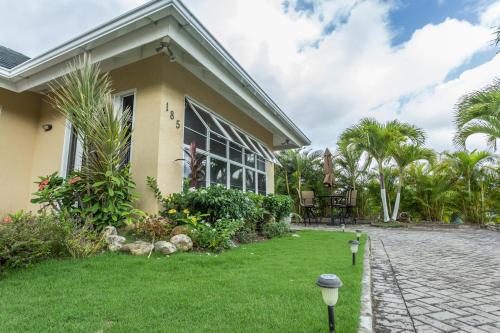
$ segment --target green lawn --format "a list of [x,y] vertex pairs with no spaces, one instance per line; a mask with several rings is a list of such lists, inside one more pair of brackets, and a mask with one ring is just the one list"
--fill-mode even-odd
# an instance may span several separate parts
[[336,273],[344,283],[336,308],[337,332],[352,333],[357,331],[360,304],[363,246],[358,254],[358,265],[353,268],[347,242],[355,236],[351,233],[303,231],[299,238],[287,237],[248,245],[217,255],[194,253],[177,254],[170,257],[153,256],[149,259],[121,254],[107,254],[84,260],[55,260],[42,263],[32,268],[10,272],[0,278],[0,332],[327,332],[327,309],[314,282],[321,273]]

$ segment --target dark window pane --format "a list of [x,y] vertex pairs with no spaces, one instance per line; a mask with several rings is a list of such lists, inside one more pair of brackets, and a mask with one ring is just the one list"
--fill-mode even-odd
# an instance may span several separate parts
[[187,146],[194,142],[195,143],[197,148],[199,149],[206,150],[206,146],[207,142],[206,137],[188,128],[185,128],[184,133],[184,142]]
[[205,126],[199,118],[191,108],[191,106],[186,101],[185,116],[185,127],[189,128],[197,132],[206,136],[206,131],[207,131]]
[[246,187],[246,191],[251,192],[255,192],[255,172],[249,169],[245,169],[245,177]]
[[243,190],[243,168],[239,166],[232,164],[230,166],[230,175],[231,179],[230,180],[230,184],[231,188],[241,190]]
[[258,156],[257,159],[257,169],[260,171],[265,171],[265,161],[262,157]]
[[254,149],[250,143],[247,137],[246,136],[246,135],[239,131],[236,132],[240,135],[240,136],[244,142],[245,145],[249,148],[253,150]]
[[262,156],[264,157],[266,156],[263,151],[263,149],[262,149],[260,144],[255,141],[256,140],[251,139],[252,142],[257,149],[256,153],[257,153]]
[[252,152],[248,150],[245,150],[245,165],[255,168],[255,154]]
[[77,145],[78,141],[77,134],[75,130],[71,124],[71,130],[69,147],[67,165],[66,176],[70,176],[68,175],[75,170],[75,167],[77,155]]
[[227,162],[222,161],[214,158],[211,158],[210,165],[210,178],[211,184],[220,184],[226,186],[227,184]]
[[126,165],[126,164],[130,163],[132,136],[131,138],[132,130],[132,123],[134,111],[134,100],[135,96],[134,95],[131,95],[123,97],[122,103],[123,111],[128,110],[129,114],[129,116],[125,125],[129,126],[128,127],[127,134],[130,135],[128,139],[128,149],[123,162],[122,165]]
[[264,195],[266,194],[266,175],[264,174],[258,173],[258,184],[257,182],[258,189],[258,193]]
[[243,153],[242,155],[243,148],[238,145],[234,143],[231,142],[230,145],[230,160],[237,162],[242,163],[242,159]]
[[210,114],[197,107],[196,108],[196,109],[198,113],[206,124],[207,124],[211,131],[213,131],[217,133],[218,134],[223,135],[222,131],[220,129],[215,123]]
[[240,143],[238,139],[236,137],[228,124],[224,123],[224,122],[219,120],[219,122],[223,128],[227,133],[230,137],[227,138],[229,139],[236,142]]
[[[197,179],[197,183],[196,187],[206,187],[206,158],[203,154],[197,153],[197,158],[199,162],[199,165],[196,178]],[[184,163],[184,179],[188,181],[190,187],[192,180],[191,159],[189,154],[185,152],[184,155],[185,160]]]
[[224,137],[216,135],[215,133],[211,133],[210,138],[210,152],[218,155],[223,157],[227,157],[227,153],[226,149],[227,145],[227,141]]

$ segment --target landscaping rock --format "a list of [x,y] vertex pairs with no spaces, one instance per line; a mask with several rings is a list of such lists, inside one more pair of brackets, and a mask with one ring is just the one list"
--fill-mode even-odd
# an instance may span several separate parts
[[108,237],[107,235],[106,241],[108,245],[108,249],[113,252],[116,251],[120,250],[123,246],[126,240],[126,238],[118,235],[109,235]]
[[160,252],[163,254],[168,255],[173,253],[177,251],[177,249],[175,245],[169,242],[165,241],[159,241],[154,244],[155,251]]
[[125,244],[122,246],[120,250],[124,252],[129,252],[133,255],[147,255],[153,250],[154,246],[150,243],[142,241],[136,241],[136,242]]
[[190,237],[184,234],[174,235],[170,240],[170,242],[176,246],[178,250],[184,251],[188,251],[192,249],[193,247],[193,243]]
[[117,235],[117,229],[113,226],[108,226],[104,228],[103,233],[104,237],[107,239],[108,236],[113,235]]
[[190,229],[189,226],[185,225],[180,225],[182,226],[178,226],[174,227],[171,233],[171,237],[178,235],[183,234],[185,235],[189,233]]

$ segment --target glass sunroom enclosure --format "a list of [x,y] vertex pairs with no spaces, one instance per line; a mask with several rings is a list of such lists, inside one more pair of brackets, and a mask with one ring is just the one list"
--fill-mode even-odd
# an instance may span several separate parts
[[[187,150],[191,143],[195,143],[198,157],[203,158],[203,165],[199,177],[198,186],[222,185],[230,188],[262,194],[267,194],[266,160],[276,164],[277,161],[273,153],[256,139],[245,133],[240,129],[219,117],[191,99],[186,98],[185,107],[184,140],[184,146]],[[185,153],[184,174],[184,180],[191,178],[191,171],[189,167],[189,154]]]

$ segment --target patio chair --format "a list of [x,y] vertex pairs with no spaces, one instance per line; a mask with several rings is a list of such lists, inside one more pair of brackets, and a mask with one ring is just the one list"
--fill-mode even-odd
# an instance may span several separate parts
[[348,191],[347,203],[345,209],[346,213],[346,217],[350,216],[351,217],[354,224],[358,223],[357,222],[356,216],[354,214],[354,208],[356,208],[357,202],[357,190],[352,189]]
[[357,191],[350,188],[345,191],[343,200],[339,201],[334,207],[338,208],[340,210],[339,215],[340,223],[345,223],[345,218],[351,217],[354,224],[358,223],[353,213],[353,209],[356,207],[357,201]]
[[315,196],[314,191],[301,191],[297,190],[299,197],[299,202],[301,209],[302,207],[303,213],[304,224],[305,226],[308,220],[310,225],[313,217],[317,223],[317,211],[319,207]]

